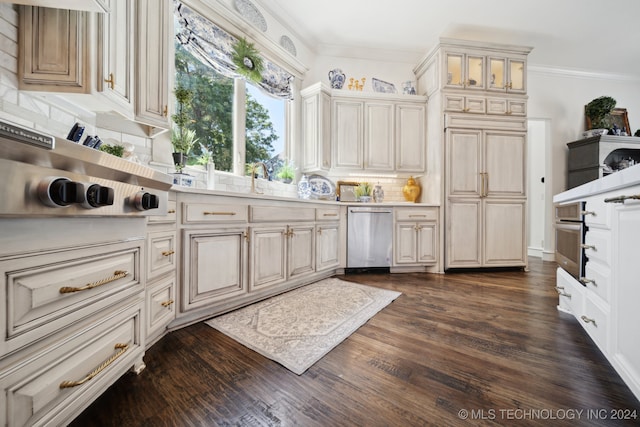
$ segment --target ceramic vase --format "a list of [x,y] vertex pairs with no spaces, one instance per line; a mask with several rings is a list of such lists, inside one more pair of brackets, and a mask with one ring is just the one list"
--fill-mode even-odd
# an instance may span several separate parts
[[403,194],[406,200],[415,203],[418,198],[420,194],[421,190],[420,186],[416,183],[415,179],[411,176],[407,181],[406,185],[403,188]]
[[373,198],[374,202],[378,203],[382,203],[384,199],[384,192],[381,186],[382,185],[375,185],[373,192]]
[[344,73],[343,73],[341,69],[337,68],[330,71],[329,70],[328,76],[331,86],[332,89],[342,89],[343,86],[346,78]]

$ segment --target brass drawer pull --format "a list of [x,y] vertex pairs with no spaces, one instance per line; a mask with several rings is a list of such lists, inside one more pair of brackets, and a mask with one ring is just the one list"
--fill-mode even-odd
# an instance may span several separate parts
[[585,323],[593,323],[593,325],[597,327],[597,325],[595,319],[591,319],[584,315],[582,315],[581,318]]
[[59,289],[59,292],[63,294],[67,293],[71,293],[83,291],[92,289],[120,279],[128,275],[128,271],[116,270],[113,276],[88,284],[82,287],[63,287]]
[[164,307],[168,307],[171,306],[174,302],[173,298],[172,300],[171,298],[170,300],[159,303]]
[[167,214],[172,214],[176,213],[176,210],[172,209],[170,210],[169,211],[168,209]]
[[603,201],[606,203],[623,203],[626,201],[624,200],[633,199],[640,200],[640,193],[639,195],[625,196],[621,196],[609,198],[607,198]]
[[597,285],[595,281],[595,280],[584,277],[580,277],[579,281],[584,284],[592,283],[594,286],[598,286]]
[[170,250],[168,251],[163,251],[161,254],[166,257],[174,254],[175,252],[174,250]]
[[423,214],[417,215],[419,214],[410,214],[409,216],[410,218],[427,217],[427,215]]
[[324,213],[323,216],[330,216],[335,217],[333,216],[338,216],[338,214],[336,213]]
[[234,212],[215,212],[217,211],[210,212],[206,211],[202,213],[206,216],[207,215],[211,215],[216,216],[214,215],[229,216],[233,216],[237,214]]
[[564,287],[555,287],[556,290],[559,295],[562,296],[566,297],[570,299],[571,299],[571,294],[565,293],[564,291]]
[[83,379],[76,381],[63,381],[58,387],[62,389],[67,388],[72,388],[81,385],[90,380],[104,370],[127,351],[129,347],[129,344],[117,343],[114,348],[117,352],[95,369],[84,377]]
[[581,248],[586,249],[590,249],[596,251],[596,249],[595,245],[580,244]]

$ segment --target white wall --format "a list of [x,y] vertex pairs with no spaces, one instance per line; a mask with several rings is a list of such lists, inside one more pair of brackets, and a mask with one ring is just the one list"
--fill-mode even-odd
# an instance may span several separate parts
[[[617,107],[627,109],[632,135],[640,126],[640,78],[616,75],[607,75],[574,71],[564,72],[560,70],[542,69],[529,64],[528,73],[528,117],[539,119],[549,119],[551,144],[546,154],[551,167],[545,169],[550,172],[544,177],[548,182],[547,190],[551,193],[546,195],[547,218],[553,218],[553,209],[552,196],[567,189],[567,143],[580,139],[585,126],[584,106],[593,99],[603,95],[610,96],[617,100]],[[546,221],[545,252],[553,251],[555,246],[555,238],[552,221]]]

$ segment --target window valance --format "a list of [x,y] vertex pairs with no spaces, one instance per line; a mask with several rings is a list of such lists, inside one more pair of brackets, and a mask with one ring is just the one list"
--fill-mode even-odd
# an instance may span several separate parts
[[[183,4],[179,3],[176,9],[177,41],[183,45],[188,51],[204,63],[209,65],[219,73],[232,78],[238,77],[237,66],[232,62],[233,47],[238,40],[215,24]],[[273,96],[287,99],[293,99],[292,85],[294,76],[264,57],[263,64],[262,81],[257,84]]]

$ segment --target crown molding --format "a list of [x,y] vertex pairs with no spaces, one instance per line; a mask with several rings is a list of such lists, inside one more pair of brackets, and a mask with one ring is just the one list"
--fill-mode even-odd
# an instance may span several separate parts
[[528,64],[527,71],[530,74],[534,74],[570,78],[574,78],[616,81],[627,82],[640,82],[640,75],[634,75],[601,71],[568,68],[534,64]]

